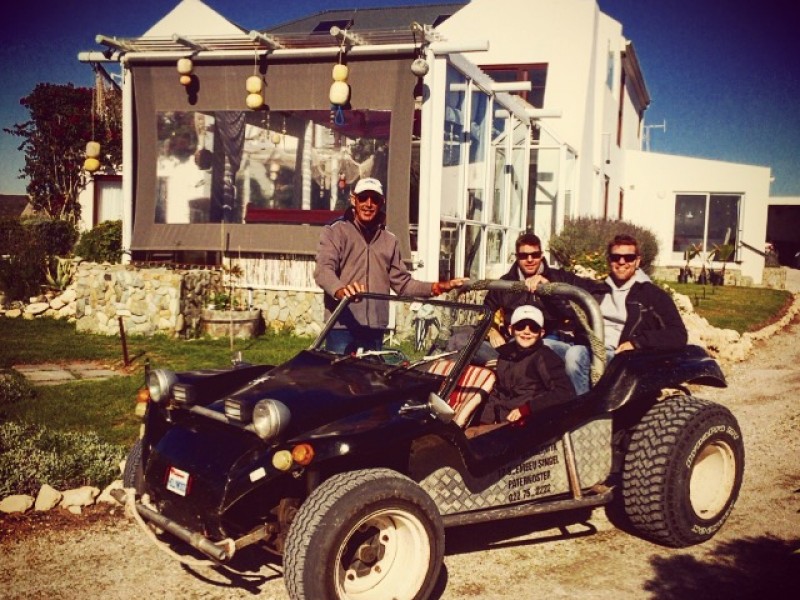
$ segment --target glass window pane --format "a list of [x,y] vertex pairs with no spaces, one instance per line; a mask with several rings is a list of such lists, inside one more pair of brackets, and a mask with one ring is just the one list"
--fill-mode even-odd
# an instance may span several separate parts
[[461,201],[463,190],[462,184],[464,164],[462,148],[465,116],[464,111],[466,95],[466,78],[451,66],[448,66],[447,77],[447,91],[445,95],[444,142],[442,165],[442,215],[451,216],[463,216]]
[[466,218],[471,220],[482,221],[485,215],[484,196],[484,189],[486,177],[486,139],[487,133],[486,129],[487,113],[489,105],[489,96],[475,87],[471,95],[470,124],[470,132],[467,142],[469,158],[467,177],[468,202]]
[[341,211],[346,207],[350,189],[360,177],[376,177],[385,183],[388,170],[388,145],[391,111],[347,111],[343,125],[332,125],[329,111],[274,111],[263,113],[253,111],[163,112],[157,114],[157,191],[156,223],[232,222],[241,223],[280,221],[308,222],[300,211]]
[[684,252],[693,245],[699,245],[702,249],[704,238],[706,199],[705,195],[676,195],[675,222],[673,245],[673,252]]
[[522,227],[523,209],[525,202],[524,192],[525,188],[525,179],[529,176],[526,167],[528,127],[523,123],[515,120],[514,128],[512,157],[511,180],[510,216],[509,223],[512,227]]
[[465,258],[463,276],[473,279],[480,279],[480,266],[482,250],[482,227],[475,225],[466,225],[465,250]]
[[502,254],[504,231],[500,229],[490,228],[487,232],[487,252],[485,277],[492,279],[499,278],[506,270]]
[[493,120],[492,127],[493,166],[494,178],[492,206],[490,218],[490,223],[503,224],[505,213],[506,171],[507,160],[506,139],[507,141],[506,129],[509,119],[495,116]]
[[456,277],[456,264],[459,236],[459,226],[455,223],[442,221],[440,224],[441,232],[439,270],[439,279],[443,281],[452,279]]
[[720,246],[731,244],[736,245],[739,222],[739,207],[740,197],[732,195],[710,195],[709,210],[707,247],[709,251],[713,250],[715,245]]

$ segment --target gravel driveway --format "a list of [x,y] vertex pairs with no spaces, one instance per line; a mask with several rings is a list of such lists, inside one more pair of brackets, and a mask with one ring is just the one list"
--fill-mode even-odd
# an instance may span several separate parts
[[[800,592],[800,552],[800,514],[800,406],[796,397],[800,384],[800,323],[797,318],[783,332],[758,345],[750,360],[726,368],[730,387],[722,390],[701,388],[696,394],[729,406],[741,423],[747,455],[743,491],[730,519],[714,539],[700,546],[678,550],[659,547],[613,528],[602,509],[560,523],[539,518],[523,518],[496,524],[447,530],[446,567],[435,599],[578,598],[604,599],[635,598],[680,599],[797,598]],[[111,515],[107,506],[81,516],[0,517],[0,598],[249,598],[286,599],[280,564],[257,568],[251,554],[241,553],[237,567],[250,571],[243,576],[210,567],[185,568],[162,553],[116,508]]]

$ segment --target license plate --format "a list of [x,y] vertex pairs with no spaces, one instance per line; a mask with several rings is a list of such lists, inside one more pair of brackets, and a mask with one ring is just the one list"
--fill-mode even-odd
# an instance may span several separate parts
[[167,489],[181,496],[186,496],[189,490],[189,486],[190,474],[187,472],[170,466],[167,479]]

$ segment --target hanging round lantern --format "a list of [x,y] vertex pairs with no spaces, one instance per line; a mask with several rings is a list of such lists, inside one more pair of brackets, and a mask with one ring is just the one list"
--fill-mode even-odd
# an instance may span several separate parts
[[184,86],[188,86],[190,85],[192,81],[192,77],[189,75],[181,75],[179,79],[179,82]]
[[264,100],[260,93],[249,93],[246,98],[246,104],[250,109],[255,110],[261,108],[264,104]]
[[99,158],[101,149],[100,143],[96,141],[88,141],[86,147],[85,156],[88,158]]
[[97,171],[100,167],[100,162],[97,158],[93,157],[87,157],[84,162],[84,170],[88,172],[93,173]]
[[269,178],[273,181],[277,180],[278,174],[280,170],[280,164],[274,161],[269,164]]
[[331,86],[329,94],[329,99],[332,105],[342,106],[347,104],[350,90],[348,84],[343,81],[334,81]]
[[191,75],[193,68],[193,61],[189,58],[180,58],[177,62],[177,70],[180,75]]
[[246,89],[248,93],[253,94],[259,94],[262,90],[263,84],[262,80],[259,76],[253,75],[248,77],[246,81]]
[[418,77],[423,77],[427,74],[429,70],[429,66],[426,60],[422,57],[418,57],[413,61],[411,66],[411,70],[414,75]]
[[346,82],[349,74],[349,68],[345,65],[340,63],[333,66],[332,76],[334,81],[339,81]]

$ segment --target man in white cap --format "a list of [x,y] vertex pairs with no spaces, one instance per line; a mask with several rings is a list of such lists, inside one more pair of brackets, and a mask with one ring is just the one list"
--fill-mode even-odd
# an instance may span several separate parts
[[515,309],[509,322],[509,332],[514,340],[498,347],[497,379],[479,419],[482,424],[509,422],[520,424],[533,412],[571,400],[575,397],[575,390],[566,372],[564,363],[556,353],[543,344],[544,330],[544,315],[540,309],[531,305],[522,305]]
[[[319,239],[314,276],[316,282],[325,292],[324,302],[326,320],[341,299],[365,292],[389,294],[390,289],[400,295],[431,297],[447,292],[461,285],[465,280],[459,279],[437,282],[422,282],[414,279],[403,264],[397,238],[385,228],[385,198],[381,182],[374,178],[362,178],[356,184],[350,196],[350,205],[343,216],[323,228]],[[359,348],[366,350],[381,348],[384,330],[388,323],[387,315],[378,314],[385,303],[353,303],[350,308],[353,322],[349,326],[329,332],[325,347],[332,352],[347,353]]]

